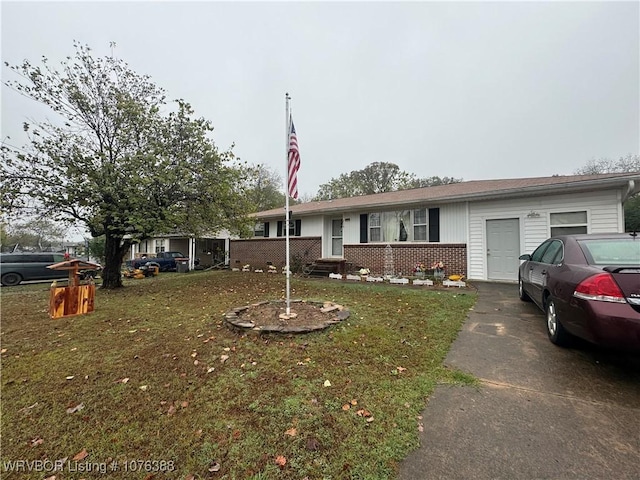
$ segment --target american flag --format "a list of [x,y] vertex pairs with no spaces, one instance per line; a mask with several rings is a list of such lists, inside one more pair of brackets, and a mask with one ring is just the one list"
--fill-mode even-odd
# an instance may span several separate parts
[[288,154],[288,190],[289,196],[295,199],[298,199],[297,177],[297,173],[300,167],[300,158],[295,128],[291,116],[290,119],[289,145]]

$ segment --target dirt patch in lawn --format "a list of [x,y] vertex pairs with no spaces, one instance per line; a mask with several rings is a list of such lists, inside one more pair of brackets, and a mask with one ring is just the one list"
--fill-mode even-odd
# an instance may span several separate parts
[[331,302],[321,302],[298,300],[290,302],[290,315],[286,315],[286,301],[266,301],[236,308],[225,314],[225,323],[232,329],[252,330],[260,332],[295,333],[305,333],[324,329],[349,317],[349,310],[342,306]]

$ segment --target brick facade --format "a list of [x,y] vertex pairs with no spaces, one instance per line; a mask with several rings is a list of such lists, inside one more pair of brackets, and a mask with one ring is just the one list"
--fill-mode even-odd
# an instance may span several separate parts
[[[231,240],[229,250],[230,266],[238,268],[246,264],[251,265],[252,269],[266,269],[269,263],[278,267],[279,269],[285,265],[286,248],[285,238],[259,238],[239,240]],[[295,272],[296,260],[303,264],[310,263],[321,257],[321,237],[290,237],[290,251],[291,269]]]
[[[449,275],[456,274],[467,275],[467,248],[465,244],[413,243],[409,244],[391,244],[395,274],[411,275],[416,264],[424,263],[429,269],[433,263],[440,261],[445,264],[445,273]],[[355,266],[369,268],[372,274],[383,274],[385,265],[385,252],[386,244],[363,244],[355,245],[344,245],[344,258]]]
[[[467,276],[467,248],[465,244],[409,243],[407,244],[393,244],[392,248],[395,274],[411,275],[416,264],[423,263],[429,268],[437,261],[443,261],[446,275],[459,274]],[[251,265],[252,269],[259,268],[266,269],[269,262],[279,268],[285,265],[285,238],[255,238],[243,240],[231,240],[230,245],[230,266],[238,268],[246,264]],[[344,259],[355,267],[369,268],[372,274],[383,274],[385,265],[385,252],[386,244],[374,244],[344,245]],[[296,268],[296,261],[303,265],[321,257],[321,237],[290,237],[290,243],[292,271]]]

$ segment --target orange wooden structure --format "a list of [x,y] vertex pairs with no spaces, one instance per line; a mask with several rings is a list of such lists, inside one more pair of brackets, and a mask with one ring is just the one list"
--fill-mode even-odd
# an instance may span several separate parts
[[101,265],[76,259],[71,259],[48,266],[47,268],[58,270],[68,270],[69,274],[68,286],[57,286],[55,281],[50,288],[49,315],[52,318],[58,318],[89,313],[94,312],[95,285],[91,276],[86,283],[80,284],[79,273],[81,269],[98,269]]

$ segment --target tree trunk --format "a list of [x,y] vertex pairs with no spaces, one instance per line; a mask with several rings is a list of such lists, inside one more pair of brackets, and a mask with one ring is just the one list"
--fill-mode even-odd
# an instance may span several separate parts
[[105,264],[102,273],[102,288],[107,289],[123,288],[121,270],[124,256],[129,246],[126,242],[123,244],[121,236],[114,236],[107,233],[105,237]]

